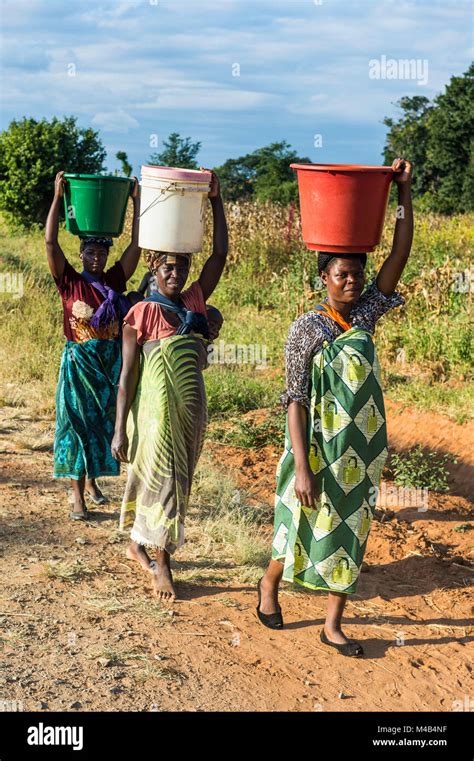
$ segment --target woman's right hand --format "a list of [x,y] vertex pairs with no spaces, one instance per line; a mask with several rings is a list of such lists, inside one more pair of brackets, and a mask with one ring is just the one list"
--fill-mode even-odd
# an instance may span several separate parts
[[57,172],[55,180],[55,197],[62,197],[64,193],[65,181],[63,177],[64,173],[64,170]]
[[128,444],[129,446],[128,438],[125,432],[120,430],[115,432],[112,441],[111,446],[112,456],[120,462],[129,462],[127,455],[128,451]]
[[317,487],[315,474],[311,470],[308,464],[301,468],[296,470],[295,489],[296,495],[302,506],[309,507],[316,510],[316,501],[319,497],[319,491]]

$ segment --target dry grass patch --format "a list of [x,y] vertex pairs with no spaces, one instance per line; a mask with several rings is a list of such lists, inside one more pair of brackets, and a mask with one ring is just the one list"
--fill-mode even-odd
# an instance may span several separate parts
[[74,582],[85,578],[89,578],[98,572],[79,561],[73,563],[50,561],[44,565],[44,573],[47,578]]

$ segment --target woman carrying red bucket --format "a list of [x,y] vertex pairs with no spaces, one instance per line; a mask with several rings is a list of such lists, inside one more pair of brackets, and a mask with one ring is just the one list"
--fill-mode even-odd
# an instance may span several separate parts
[[396,222],[392,249],[377,275],[364,292],[366,253],[337,251],[318,253],[319,274],[327,290],[327,296],[322,303],[296,320],[290,328],[285,348],[286,370],[286,391],[281,400],[287,407],[285,449],[278,465],[272,559],[258,586],[259,599],[257,613],[262,624],[272,629],[282,629],[283,620],[278,598],[280,579],[295,582],[309,589],[329,591],[326,621],[320,635],[322,642],[347,656],[362,656],[363,650],[359,643],[348,639],[341,629],[342,616],[348,595],[356,590],[376,502],[378,486],[387,454],[386,423],[378,360],[372,336],[378,319],[391,309],[405,302],[395,290],[410,253],[413,235],[413,216],[411,198],[411,164],[398,158],[388,170],[398,186],[398,204],[403,210]]

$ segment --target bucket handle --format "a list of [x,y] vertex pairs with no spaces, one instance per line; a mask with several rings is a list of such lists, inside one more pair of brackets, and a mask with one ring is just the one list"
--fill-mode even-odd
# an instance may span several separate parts
[[180,192],[183,197],[185,192],[203,192],[199,189],[194,190],[181,188],[177,187],[176,183],[170,182],[168,186],[161,189],[159,193],[143,211],[139,215],[141,218],[148,210],[152,208],[160,202],[166,199],[162,199],[159,197],[171,190],[175,192]]

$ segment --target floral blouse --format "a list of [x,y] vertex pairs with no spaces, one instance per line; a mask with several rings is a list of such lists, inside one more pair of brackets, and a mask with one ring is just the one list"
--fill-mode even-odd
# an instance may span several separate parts
[[[310,311],[297,318],[291,325],[285,347],[286,391],[280,397],[281,404],[286,408],[291,401],[296,401],[310,409],[309,389],[312,357],[322,348],[323,340],[331,343],[345,330],[330,317],[316,311]],[[351,310],[348,320],[353,327],[357,326],[373,334],[376,323],[386,312],[405,303],[404,299],[398,291],[386,297],[378,288],[374,278]]]
[[[66,260],[63,275],[59,278],[54,278],[57,287],[62,299],[63,309],[63,327],[65,339],[78,343],[82,343],[92,339],[114,340],[120,338],[120,324],[116,319],[107,326],[96,329],[90,325],[90,320],[105,298],[86,280],[82,278],[80,273]],[[120,293],[126,290],[126,281],[122,264],[118,261],[103,274],[103,281],[106,285]]]

